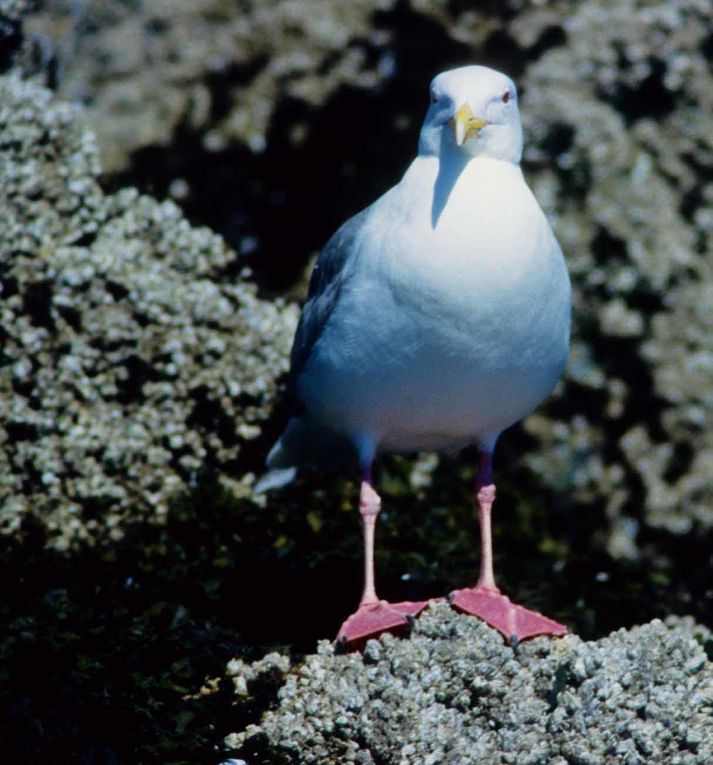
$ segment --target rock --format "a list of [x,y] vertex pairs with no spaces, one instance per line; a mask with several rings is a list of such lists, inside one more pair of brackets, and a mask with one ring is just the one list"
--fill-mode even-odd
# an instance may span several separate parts
[[[14,63],[16,53],[22,42],[22,23],[27,14],[36,7],[34,0],[0,0],[0,73]],[[31,66],[29,60],[26,65]]]
[[[1,328],[3,361],[0,371],[0,391],[4,412],[0,429],[0,530],[12,534],[29,514],[38,517],[60,549],[78,541],[121,537],[124,525],[133,519],[165,516],[169,499],[207,473],[232,470],[243,446],[257,437],[274,401],[277,379],[285,370],[297,311],[257,299],[254,287],[236,276],[236,256],[209,230],[192,228],[172,202],[160,203],[129,188],[106,195],[98,184],[99,165],[95,140],[74,108],[54,100],[46,89],[9,75],[0,79],[0,208]],[[233,476],[236,490],[248,492],[246,480],[239,472]]]
[[444,605],[434,605],[417,621],[410,639],[397,639],[389,635],[368,642],[364,654],[335,655],[333,645],[325,641],[286,677],[275,709],[266,712],[260,721],[227,739],[246,761],[324,765],[335,763],[470,763],[499,762],[517,765],[645,763],[649,765],[708,764],[713,756],[713,668],[701,643],[712,635],[688,619],[657,620],[630,630],[620,630],[596,642],[584,642],[574,635],[557,640],[540,638],[524,643],[514,652],[485,623],[456,613]]
[[258,152],[265,147],[269,125],[278,101],[286,95],[322,104],[327,94],[347,82],[367,88],[378,81],[362,68],[363,54],[348,47],[355,35],[372,35],[370,22],[373,12],[393,6],[393,0],[356,0],[346,5],[316,0],[285,2],[281,0],[250,0],[239,7],[229,0],[145,0],[129,5],[111,0],[55,3],[33,17],[26,29],[45,38],[54,50],[61,67],[58,87],[63,98],[88,104],[88,118],[100,137],[103,163],[108,170],[124,169],[131,153],[146,146],[167,146],[178,128],[212,131],[204,139],[214,151],[232,141],[242,142]]
[[[529,139],[526,155],[538,197],[546,203],[566,255],[575,288],[574,340],[569,371],[552,409],[565,404],[564,416],[535,417],[524,426],[541,444],[526,454],[528,465],[580,504],[603,504],[610,519],[609,552],[635,558],[638,527],[665,529],[674,533],[713,528],[713,429],[713,334],[710,330],[711,262],[706,256],[713,244],[713,188],[701,170],[710,165],[713,148],[708,116],[713,108],[713,81],[703,50],[710,7],[695,0],[649,3],[633,0],[615,5],[589,0],[561,22],[566,44],[551,49],[526,70],[523,114]],[[620,545],[622,523],[632,529],[631,544]],[[644,508],[639,517],[627,519],[626,504]]]

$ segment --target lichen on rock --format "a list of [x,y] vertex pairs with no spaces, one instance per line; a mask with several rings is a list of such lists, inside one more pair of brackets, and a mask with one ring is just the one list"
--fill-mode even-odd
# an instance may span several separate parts
[[0,79],[0,208],[0,253],[2,358],[0,385],[4,413],[0,429],[0,495],[3,499],[0,527],[4,533],[13,532],[29,513],[41,520],[58,547],[105,535],[117,539],[125,521],[150,515],[160,518],[167,510],[169,499],[204,473],[219,467],[228,473],[243,445],[258,436],[273,403],[277,378],[284,372],[297,312],[280,302],[261,302],[250,283],[227,275],[236,271],[236,255],[211,231],[191,228],[173,202],[160,203],[129,188],[105,195],[98,182],[99,167],[95,140],[73,107],[53,100],[49,91],[11,76]]
[[657,620],[631,630],[620,630],[596,642],[584,642],[574,635],[557,640],[539,638],[522,644],[516,652],[504,644],[500,636],[480,621],[454,613],[445,605],[434,605],[418,619],[409,640],[387,636],[369,641],[363,654],[335,655],[333,644],[325,642],[286,677],[275,709],[266,712],[260,722],[230,736],[227,742],[249,761],[322,765],[334,763],[459,763],[499,762],[520,765],[647,763],[651,765],[707,765],[713,757],[713,668],[701,643],[711,634],[688,619]]

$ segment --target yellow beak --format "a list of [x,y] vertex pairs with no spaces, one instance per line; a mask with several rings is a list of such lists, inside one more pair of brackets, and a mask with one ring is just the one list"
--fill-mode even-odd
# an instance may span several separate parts
[[481,129],[487,125],[487,121],[473,116],[470,106],[465,104],[458,109],[450,123],[454,130],[456,142],[458,146],[462,146],[466,141],[478,135]]

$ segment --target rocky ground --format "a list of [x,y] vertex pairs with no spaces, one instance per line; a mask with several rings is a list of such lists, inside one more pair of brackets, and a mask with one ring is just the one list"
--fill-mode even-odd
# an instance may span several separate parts
[[[335,670],[357,686],[363,669],[358,657],[309,656],[317,639],[333,634],[359,594],[359,537],[349,480],[309,474],[265,503],[249,490],[264,454],[285,418],[280,385],[309,261],[336,226],[396,180],[414,150],[429,77],[445,67],[475,60],[502,68],[518,79],[528,142],[524,168],[567,254],[575,292],[574,338],[568,374],[547,405],[500,441],[495,545],[502,585],[512,596],[568,623],[583,640],[567,639],[571,662],[534,643],[519,658],[531,707],[551,702],[542,677],[561,668],[562,700],[546,713],[547,757],[587,763],[581,751],[561,749],[578,728],[577,706],[605,687],[597,729],[621,724],[621,751],[591,737],[592,762],[700,762],[708,742],[694,740],[701,720],[682,710],[675,733],[647,754],[657,717],[631,717],[628,698],[652,692],[640,669],[647,660],[672,701],[688,688],[657,650],[698,656],[690,635],[707,635],[688,621],[605,634],[675,612],[713,623],[710,571],[713,536],[711,249],[713,219],[709,5],[703,1],[607,3],[599,0],[467,4],[363,0],[346,5],[325,0],[160,2],[0,0],[0,390],[4,415],[0,420],[0,686],[4,709],[0,729],[8,756],[17,762],[218,762],[227,756],[224,737],[265,760],[295,761],[279,730],[295,711],[295,694],[317,694]],[[440,595],[468,581],[475,566],[471,455],[459,459],[395,458],[383,462],[379,478],[387,508],[380,529],[379,585],[390,598]],[[428,643],[450,668],[466,640],[506,672],[514,667],[485,632],[445,617],[441,626],[426,618],[410,642],[386,641],[367,662],[381,670]],[[338,744],[358,760],[419,762],[441,750],[395,754],[400,733],[386,718],[374,737],[370,721],[351,711]],[[489,706],[453,707],[433,696],[446,721],[433,741],[455,746],[448,726],[468,720],[469,737],[490,725],[484,744],[515,754],[544,722],[534,721],[521,738],[507,739]],[[582,679],[572,667],[596,653],[635,679],[613,704],[610,676],[597,669]],[[273,646],[297,666],[270,715],[288,660],[258,658]],[[322,733],[307,725],[305,749],[304,761],[319,762]],[[407,714],[420,720],[428,693]],[[370,674],[365,697],[379,691]]]
[[259,722],[227,740],[247,762],[326,764],[337,763],[422,763],[462,765],[495,762],[517,765],[592,765],[660,763],[706,765],[713,757],[713,667],[702,645],[712,646],[710,633],[686,621],[654,622],[589,643],[571,635],[561,639],[537,638],[513,651],[498,634],[478,620],[456,614],[446,605],[434,605],[417,621],[409,640],[386,636],[369,642],[363,654],[335,655],[333,644],[322,642],[318,651],[288,675],[285,658],[273,653],[252,665],[237,661],[228,666],[239,701],[247,698],[259,679],[263,687],[286,675],[276,703]]

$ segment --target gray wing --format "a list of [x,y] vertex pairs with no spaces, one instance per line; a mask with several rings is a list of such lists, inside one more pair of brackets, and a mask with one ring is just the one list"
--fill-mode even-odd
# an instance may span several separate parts
[[338,301],[344,282],[346,264],[353,252],[355,239],[362,228],[369,212],[368,207],[344,223],[327,243],[319,256],[312,273],[308,293],[308,298],[303,308],[292,347],[289,385],[294,401],[297,402],[296,383],[305,367],[314,346],[328,322]]

